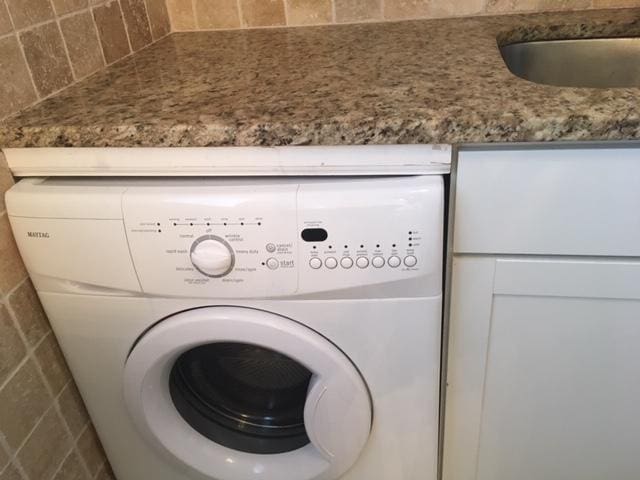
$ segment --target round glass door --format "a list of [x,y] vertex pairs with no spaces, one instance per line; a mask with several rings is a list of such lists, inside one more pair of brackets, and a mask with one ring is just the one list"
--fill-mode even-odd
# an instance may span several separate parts
[[312,373],[307,368],[285,355],[263,347],[244,343],[221,342],[202,345],[184,352],[175,362],[170,372],[170,393],[177,410],[189,425],[201,434],[219,444],[239,451],[261,454],[277,454],[295,450],[309,443],[304,421],[304,409]]

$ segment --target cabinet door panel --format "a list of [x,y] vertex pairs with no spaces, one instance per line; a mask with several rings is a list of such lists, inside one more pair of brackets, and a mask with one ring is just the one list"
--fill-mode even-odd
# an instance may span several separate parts
[[[639,262],[602,261],[594,262],[546,259],[522,260],[465,257],[455,259],[449,358],[448,394],[445,427],[444,480],[599,480],[606,478],[629,480],[640,478],[640,416],[637,412],[640,401],[640,302],[636,290],[611,288],[618,283],[640,285],[640,266]],[[480,260],[493,262],[495,269],[484,267],[484,276],[471,283],[456,280],[457,276],[476,270]],[[492,290],[481,299],[479,282],[490,285]],[[464,364],[477,366],[469,373],[462,369]],[[475,335],[457,336],[459,332],[471,332]],[[479,325],[486,330],[478,333]]]

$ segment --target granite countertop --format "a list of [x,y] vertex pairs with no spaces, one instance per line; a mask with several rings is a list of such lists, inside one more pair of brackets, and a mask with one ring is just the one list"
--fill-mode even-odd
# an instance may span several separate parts
[[514,77],[504,66],[496,43],[529,39],[640,35],[640,9],[626,10],[414,21],[389,23],[215,32],[175,33],[157,43],[0,124],[0,147],[195,146],[238,145],[444,143],[640,139],[640,89],[582,89],[542,86]]

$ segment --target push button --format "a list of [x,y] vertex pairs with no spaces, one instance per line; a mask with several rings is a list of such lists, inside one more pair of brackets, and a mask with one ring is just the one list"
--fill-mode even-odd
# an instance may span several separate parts
[[385,262],[384,258],[380,256],[374,256],[372,260],[372,265],[376,268],[380,268],[384,266]]
[[338,261],[333,257],[328,257],[325,261],[325,266],[330,269],[334,269],[337,267],[338,263]]
[[348,257],[343,257],[340,262],[340,263],[343,268],[348,269],[352,268],[354,262],[353,262],[352,258]]
[[368,267],[369,263],[369,261],[367,257],[361,256],[357,258],[356,263],[357,266],[362,269]]
[[267,252],[272,253],[274,253],[276,250],[276,246],[272,243],[268,243],[266,246],[266,248]]
[[408,267],[414,267],[417,263],[417,258],[414,256],[411,255],[404,258],[404,264]]
[[388,260],[389,267],[396,268],[401,264],[401,260],[400,257],[396,256],[391,256]]
[[276,270],[279,266],[279,262],[277,259],[273,258],[269,258],[266,262],[267,267],[272,270]]
[[310,267],[314,269],[318,269],[321,268],[322,264],[322,262],[319,258],[315,257],[311,259],[310,259],[309,263]]

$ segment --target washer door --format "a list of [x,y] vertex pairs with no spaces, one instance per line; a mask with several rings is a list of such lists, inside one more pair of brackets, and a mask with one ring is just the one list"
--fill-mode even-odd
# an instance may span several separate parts
[[238,307],[207,307],[175,314],[149,330],[134,347],[127,360],[124,375],[124,391],[126,404],[137,427],[147,440],[192,469],[217,480],[246,480],[252,478],[271,480],[288,480],[337,479],[353,465],[364,447],[371,429],[372,409],[367,387],[353,364],[336,346],[314,331],[290,319],[263,311]]

